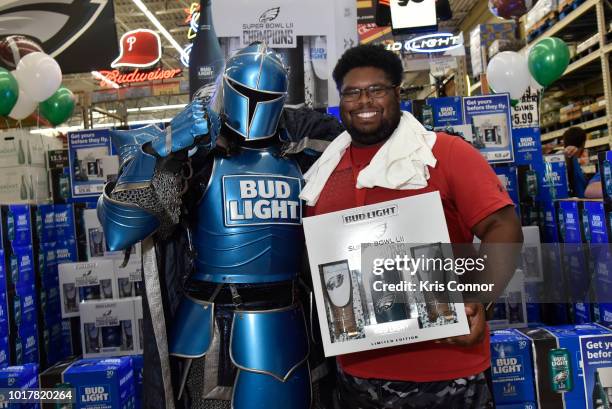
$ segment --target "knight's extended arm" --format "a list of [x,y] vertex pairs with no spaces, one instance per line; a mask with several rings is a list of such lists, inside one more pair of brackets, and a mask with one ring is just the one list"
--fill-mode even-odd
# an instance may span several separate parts
[[97,213],[104,230],[108,247],[112,251],[125,249],[156,232],[167,233],[172,226],[178,223],[179,219],[184,180],[183,175],[184,164],[195,149],[209,151],[214,147],[220,126],[217,114],[205,107],[198,101],[194,101],[176,116],[164,131],[153,125],[133,130],[112,132],[111,138],[120,158],[120,169],[117,183],[107,183],[97,205]]

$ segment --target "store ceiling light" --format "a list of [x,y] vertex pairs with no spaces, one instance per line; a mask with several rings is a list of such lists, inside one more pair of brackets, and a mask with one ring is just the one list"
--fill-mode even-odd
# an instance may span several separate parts
[[118,84],[111,80],[106,77],[99,72],[97,71],[91,71],[91,74],[97,79],[106,83],[110,86],[116,89],[119,89],[120,87]]
[[182,47],[178,43],[166,29],[144,4],[141,0],[132,0],[134,3],[160,32],[166,39],[179,53],[180,56],[184,58],[183,56],[184,52]]
[[161,111],[175,109],[180,109],[184,108],[187,104],[175,104],[173,105],[167,105],[153,106],[137,108],[129,108],[128,107],[127,112],[140,112]]

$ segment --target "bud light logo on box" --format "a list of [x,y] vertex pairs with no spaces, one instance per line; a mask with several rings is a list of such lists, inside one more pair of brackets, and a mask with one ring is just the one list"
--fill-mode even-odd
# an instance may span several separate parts
[[526,337],[517,331],[511,330],[499,330],[491,332],[491,367],[494,395],[496,405],[502,405],[533,401],[535,400],[535,392],[533,385],[531,348],[531,341]]
[[74,262],[78,261],[77,245],[75,240],[65,240],[67,241],[56,242],[55,253],[56,251],[56,264],[58,265],[64,263]]
[[9,205],[6,218],[7,226],[7,235],[13,246],[27,246],[32,244],[32,224],[30,212],[30,206],[26,205]]
[[55,222],[56,236],[57,240],[76,240],[76,231],[73,205],[54,205],[55,217]]
[[224,213],[225,226],[263,225],[268,224],[301,224],[301,218],[302,210],[299,196],[301,189],[300,180],[296,178],[276,176],[258,175],[232,175],[223,177]]

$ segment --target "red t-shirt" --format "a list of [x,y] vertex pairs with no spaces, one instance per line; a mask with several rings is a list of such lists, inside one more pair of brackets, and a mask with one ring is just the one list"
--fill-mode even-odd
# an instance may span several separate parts
[[[356,190],[353,166],[359,171],[368,165],[380,146],[358,148],[353,146],[348,149],[327,182],[315,206],[306,208],[307,216],[317,215],[435,191],[440,192],[451,243],[471,243],[473,239],[472,229],[478,222],[500,209],[513,203],[490,166],[477,150],[462,139],[439,132],[432,151],[437,161],[435,168],[429,168],[430,176],[427,187],[416,190],[395,190],[377,187]],[[392,380],[426,382],[454,379],[473,375],[487,369],[490,364],[489,338],[488,334],[482,342],[471,347],[463,347],[425,342],[344,355],[337,357],[344,371],[356,377]]]

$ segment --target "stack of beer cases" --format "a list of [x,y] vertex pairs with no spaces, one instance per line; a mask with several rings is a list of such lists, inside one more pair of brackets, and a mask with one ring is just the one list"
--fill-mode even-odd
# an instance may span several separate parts
[[[28,401],[21,403],[8,403],[10,397],[14,399],[18,396],[9,396],[9,392],[15,394],[22,390],[30,389],[35,389],[39,387],[38,378],[38,364],[34,363],[5,367],[0,369],[0,389],[4,390],[0,394],[0,401],[3,408],[40,409],[39,403]],[[18,397],[22,398],[29,397],[25,394]]]
[[38,317],[35,272],[34,237],[33,231],[34,227],[33,207],[29,205],[4,205],[0,208],[2,219],[2,244],[4,252],[3,264],[5,273],[5,280],[1,283],[6,295],[0,299],[8,312],[8,320],[3,322],[3,333],[9,335],[10,364],[21,365],[25,363],[39,363]]
[[498,409],[598,409],[610,407],[612,403],[610,396],[612,392],[612,331],[600,324],[574,324],[576,325],[547,326],[519,329],[498,330],[491,333],[491,369],[494,400]]
[[560,226],[560,235],[563,241],[562,250],[563,269],[566,279],[570,304],[572,321],[577,324],[591,322],[592,318],[591,310],[592,306],[590,302],[592,298],[592,269],[591,260],[586,243],[589,232],[587,219],[582,211],[583,203],[580,199],[567,199],[558,201],[561,222]]

